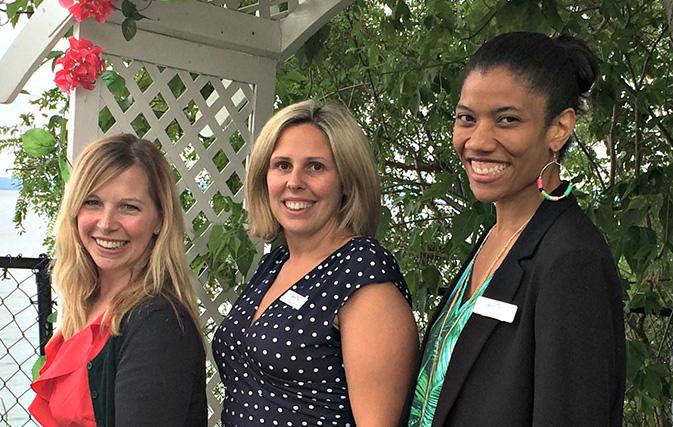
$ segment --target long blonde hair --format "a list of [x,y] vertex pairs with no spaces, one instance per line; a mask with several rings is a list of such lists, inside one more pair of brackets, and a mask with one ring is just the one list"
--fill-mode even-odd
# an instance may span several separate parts
[[321,104],[311,99],[284,107],[280,110],[264,125],[252,149],[246,175],[246,195],[250,235],[271,241],[283,230],[271,212],[266,177],[269,167],[270,157],[282,132],[290,127],[302,124],[311,124],[320,129],[327,141],[333,154],[345,196],[340,211],[340,224],[338,232],[360,236],[373,236],[376,232],[380,217],[380,184],[375,164],[368,141],[357,123],[349,111],[343,107],[333,104]]
[[103,324],[108,326],[113,335],[119,334],[120,323],[123,316],[142,300],[150,296],[165,296],[175,307],[183,305],[199,330],[199,324],[195,290],[192,284],[184,249],[184,229],[181,208],[171,168],[159,149],[150,142],[128,134],[120,134],[101,139],[88,145],[83,151],[77,161],[60,207],[57,222],[56,247],[52,278],[61,299],[63,314],[60,330],[66,340],[86,326],[89,311],[99,291],[97,268],[93,260],[82,244],[77,225],[77,216],[86,199],[99,188],[129,168],[135,166],[139,167],[147,177],[150,195],[159,215],[161,226],[159,234],[153,237],[145,254],[140,258],[128,284],[122,291],[115,295],[103,319]]

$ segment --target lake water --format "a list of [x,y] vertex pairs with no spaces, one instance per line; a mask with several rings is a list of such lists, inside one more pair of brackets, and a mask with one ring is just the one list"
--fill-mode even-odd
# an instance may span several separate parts
[[[25,409],[33,399],[34,395],[30,387],[32,367],[37,359],[36,347],[38,346],[37,307],[31,303],[36,300],[37,287],[34,276],[30,270],[14,269],[0,272],[0,426],[18,427],[23,426],[38,426],[35,422],[31,421]],[[46,221],[34,214],[28,216],[24,224],[27,233],[19,235],[12,222],[18,191],[0,190],[0,256],[20,256],[34,258],[47,251],[42,244],[46,231]]]

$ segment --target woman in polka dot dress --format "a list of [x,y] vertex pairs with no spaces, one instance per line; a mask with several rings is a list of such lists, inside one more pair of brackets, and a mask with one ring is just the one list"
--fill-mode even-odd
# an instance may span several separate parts
[[305,101],[280,110],[263,128],[251,154],[246,179],[247,199],[251,235],[271,242],[280,236],[285,242],[267,256],[215,334],[212,350],[226,390],[221,422],[227,427],[267,425],[274,426],[393,426],[398,421],[417,354],[418,338],[408,289],[394,257],[371,237],[377,229],[380,207],[378,178],[367,142],[353,117],[342,107]]

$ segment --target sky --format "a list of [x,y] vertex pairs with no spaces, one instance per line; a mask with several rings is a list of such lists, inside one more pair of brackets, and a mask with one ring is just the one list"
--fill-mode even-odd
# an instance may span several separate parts
[[[54,86],[53,79],[53,73],[51,70],[51,64],[47,64],[36,71],[24,88],[29,94],[21,94],[10,104],[0,104],[0,126],[7,126],[19,123],[19,115],[28,111],[32,108],[37,111],[34,107],[29,104],[30,100],[35,99],[45,90]],[[19,22],[16,28],[12,28],[11,24],[0,25],[0,57],[2,57],[25,23],[25,20]],[[0,177],[11,177],[11,169],[13,166],[13,158],[9,153],[2,152],[0,155]]]

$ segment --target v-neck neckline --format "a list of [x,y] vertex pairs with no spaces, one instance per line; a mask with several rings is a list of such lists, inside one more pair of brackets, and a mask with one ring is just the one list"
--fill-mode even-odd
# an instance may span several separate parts
[[359,237],[352,237],[343,244],[328,255],[294,283],[277,297],[264,309],[259,316],[255,320],[255,315],[259,309],[259,307],[267,293],[272,286],[278,276],[282,267],[289,258],[289,250],[286,245],[283,248],[283,254],[281,258],[281,262],[275,266],[275,274],[269,278],[266,289],[259,293],[259,299],[255,301],[254,309],[248,328],[255,326],[261,320],[271,307],[278,303],[285,294],[291,290],[297,292],[301,283],[305,281],[326,262],[333,258],[335,254],[345,248],[356,240],[366,238],[359,235]]

